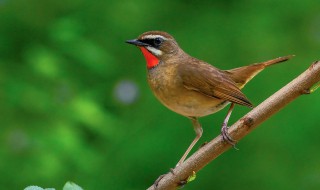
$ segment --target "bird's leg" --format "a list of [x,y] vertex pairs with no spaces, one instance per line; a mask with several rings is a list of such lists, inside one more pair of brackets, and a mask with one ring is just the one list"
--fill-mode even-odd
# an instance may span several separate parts
[[177,167],[184,162],[184,161],[189,153],[192,149],[193,147],[201,137],[203,132],[203,130],[200,123],[199,124],[198,118],[194,117],[189,117],[191,120],[193,125],[194,131],[195,129],[196,136],[195,138],[189,146],[188,148],[179,161],[176,165],[176,167]]
[[227,115],[222,125],[221,132],[224,142],[225,141],[234,146],[235,146],[236,141],[229,136],[228,131],[228,121],[231,115],[232,111],[234,107],[234,103],[232,103],[227,113]]
[[[203,132],[203,130],[200,123],[199,124],[198,118],[194,117],[187,117],[191,119],[193,126],[194,129],[196,133],[196,137],[195,138],[189,146],[188,148],[179,161],[176,165],[175,167],[177,167],[181,164],[183,163],[186,158],[188,154],[192,149],[193,147],[201,137]],[[166,174],[162,174],[164,175],[159,176],[157,180],[154,183],[154,187],[155,185],[156,189],[159,183]],[[174,176],[174,171],[171,167],[170,171]],[[183,183],[183,181],[180,182]]]

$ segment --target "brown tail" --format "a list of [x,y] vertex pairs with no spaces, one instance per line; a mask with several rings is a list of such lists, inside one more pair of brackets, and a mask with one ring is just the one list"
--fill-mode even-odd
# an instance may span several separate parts
[[289,56],[285,56],[274,59],[260,63],[256,63],[259,65],[259,64],[263,64],[265,67],[275,64],[283,62],[288,60],[295,56],[296,55],[287,55]]
[[225,70],[225,71],[233,81],[235,81],[237,85],[240,89],[244,87],[247,82],[248,82],[255,76],[264,69],[264,68],[274,64],[280,63],[288,60],[294,56],[295,55],[291,55],[287,56],[281,57],[278,58],[263,62],[250,65],[233,69],[229,70]]

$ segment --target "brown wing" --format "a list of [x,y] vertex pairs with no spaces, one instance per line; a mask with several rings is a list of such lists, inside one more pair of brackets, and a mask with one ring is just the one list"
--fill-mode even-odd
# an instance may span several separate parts
[[196,91],[208,96],[226,100],[231,102],[250,107],[254,107],[250,102],[231,79],[224,73],[218,69],[210,65],[199,60],[193,59],[191,63],[183,64],[179,65],[179,75],[181,78],[184,86],[188,89]]

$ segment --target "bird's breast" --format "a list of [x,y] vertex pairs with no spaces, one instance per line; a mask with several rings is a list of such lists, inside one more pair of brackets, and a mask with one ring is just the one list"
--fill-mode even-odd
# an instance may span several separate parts
[[171,66],[160,64],[155,68],[148,71],[148,81],[151,88],[154,94],[160,102],[173,111],[179,114],[189,117],[191,116],[196,117],[202,117],[216,112],[220,110],[226,106],[229,102],[219,99],[213,97],[209,97],[199,92],[185,88],[181,79],[178,74],[175,66]]

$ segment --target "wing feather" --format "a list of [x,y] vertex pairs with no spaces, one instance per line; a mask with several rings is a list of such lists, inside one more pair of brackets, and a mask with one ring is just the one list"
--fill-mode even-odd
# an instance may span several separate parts
[[225,100],[242,105],[250,107],[254,107],[251,103],[247,98],[240,90],[236,85],[235,82],[230,79],[228,75],[216,68],[210,65],[199,60],[192,60],[192,62],[185,64],[181,64],[178,69],[179,73],[178,73],[182,80],[184,87],[190,90],[194,90],[207,96]]

